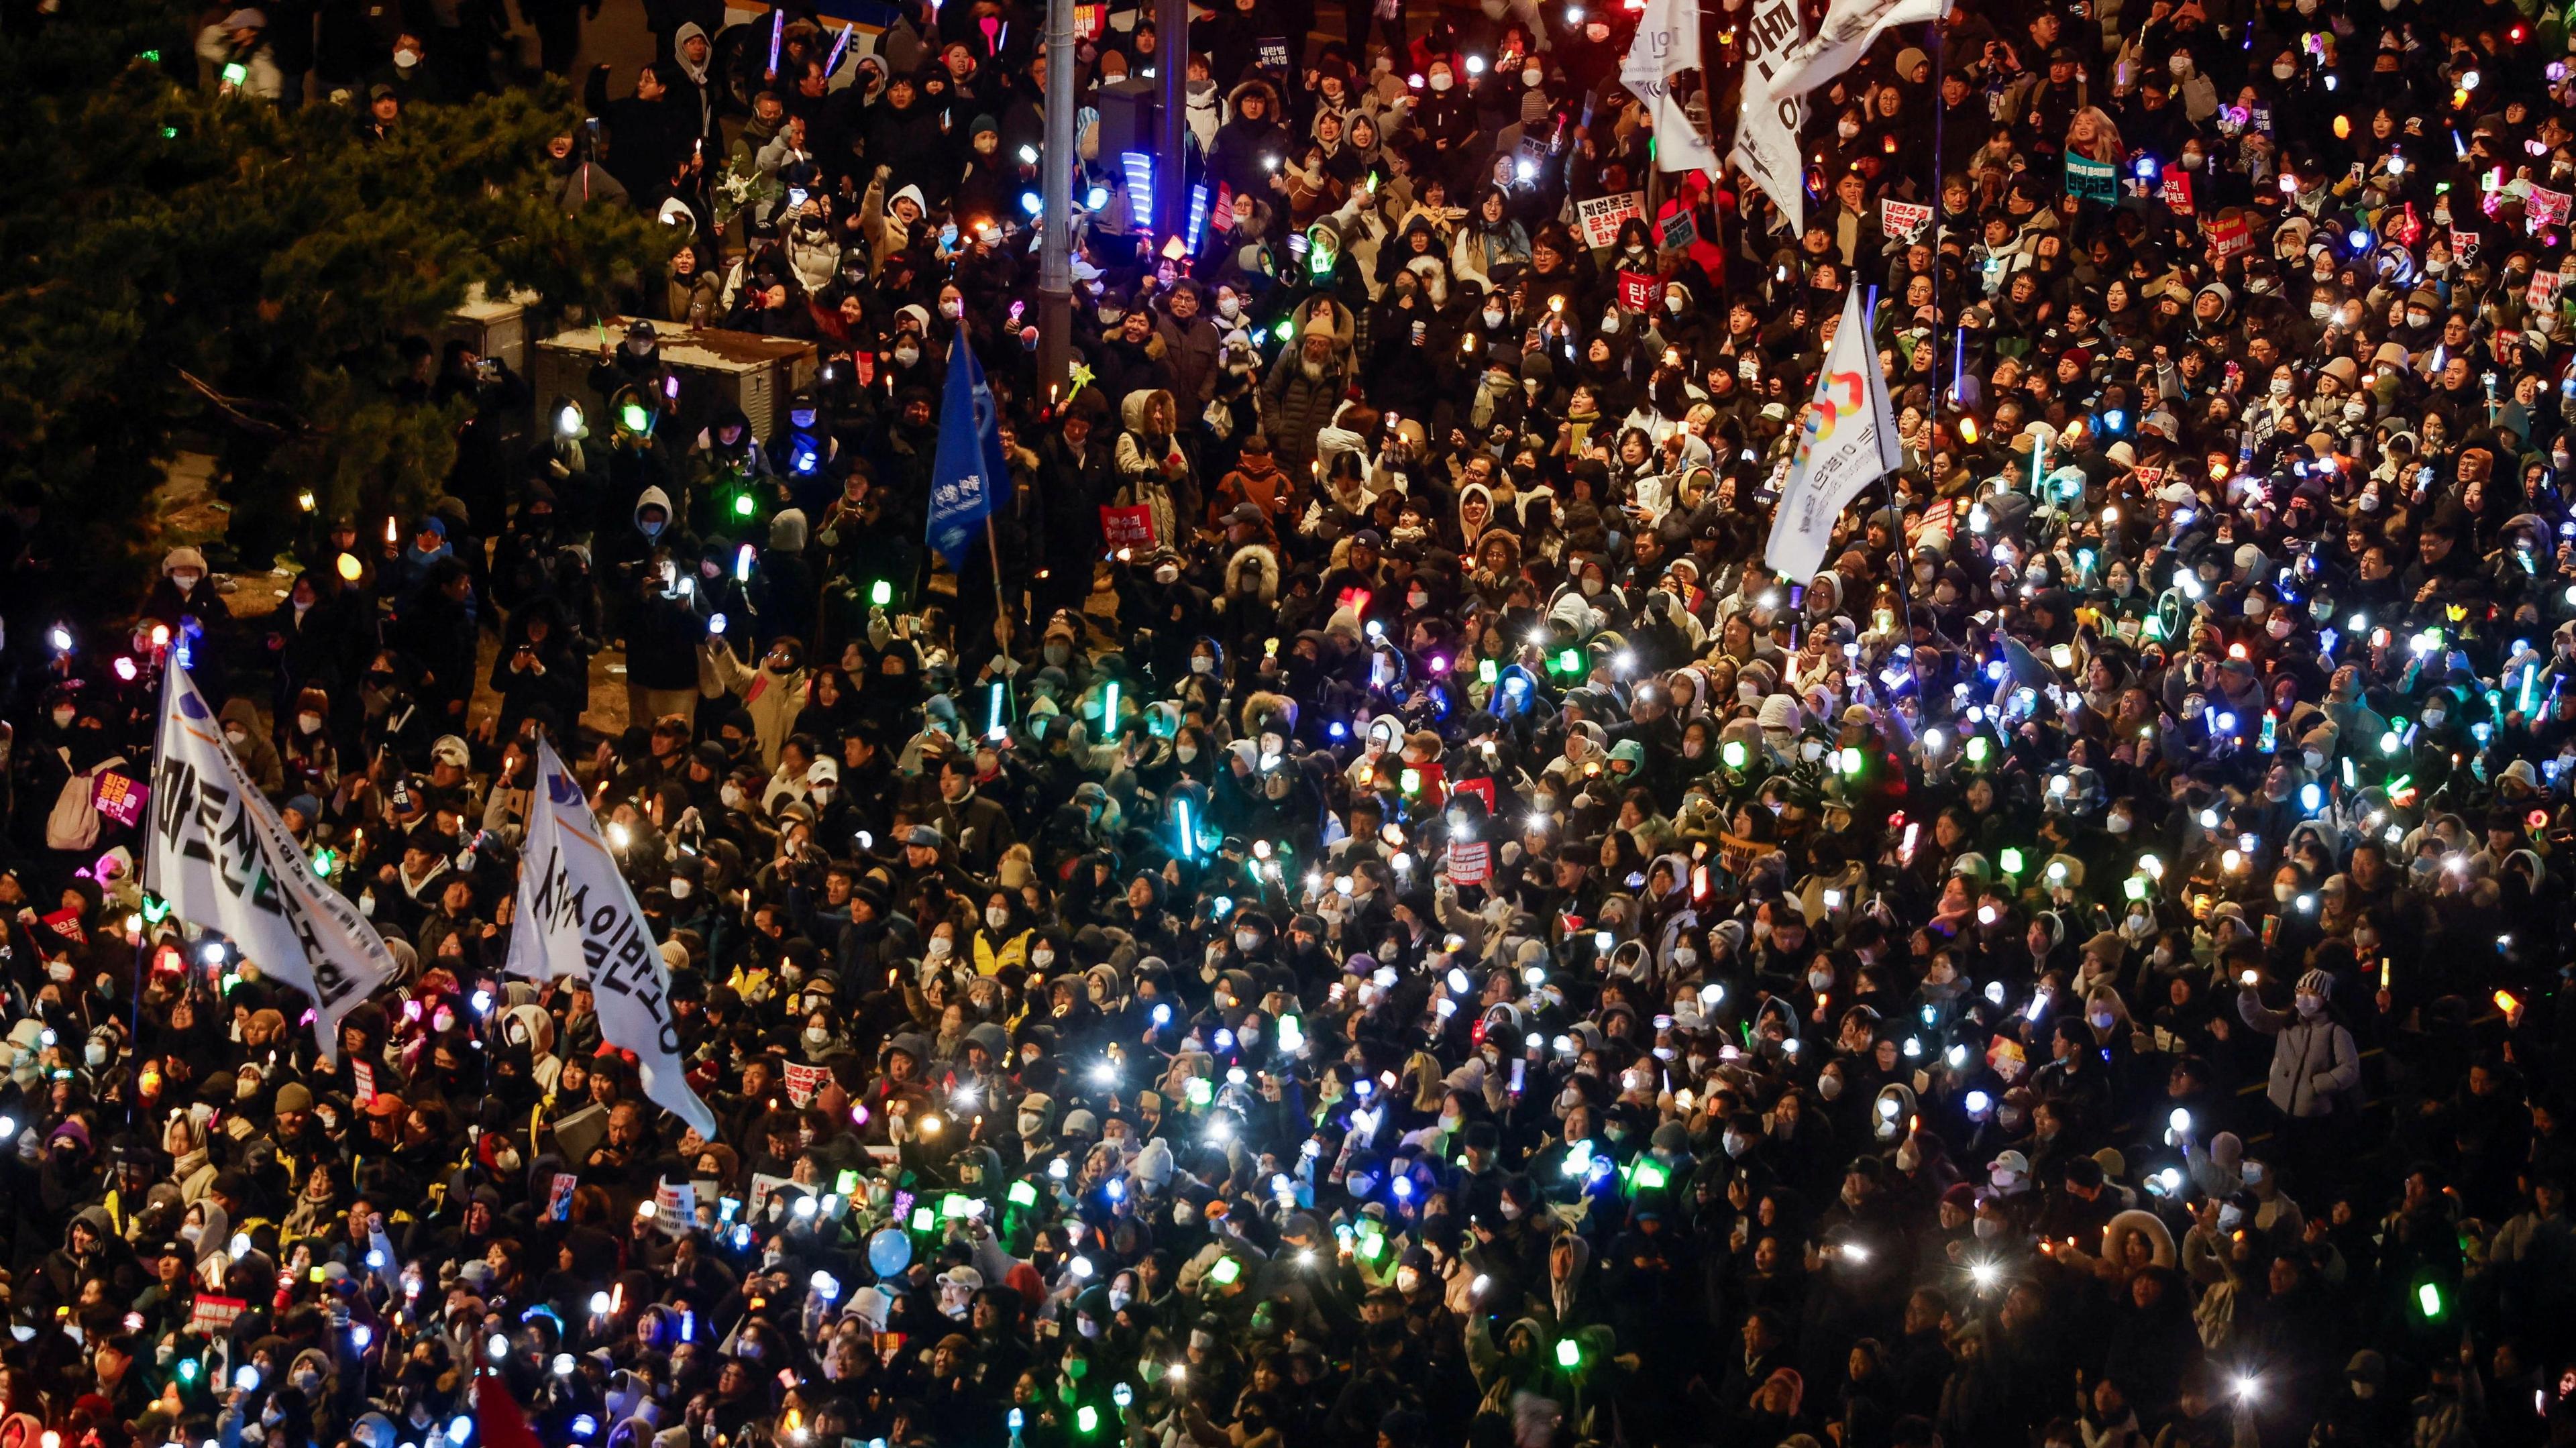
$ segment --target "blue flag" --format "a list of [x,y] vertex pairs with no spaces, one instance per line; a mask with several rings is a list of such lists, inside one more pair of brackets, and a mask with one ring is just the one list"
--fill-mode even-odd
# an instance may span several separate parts
[[971,536],[1009,496],[1010,484],[993,395],[962,331],[952,342],[950,369],[931,484],[927,540],[952,569],[961,567]]

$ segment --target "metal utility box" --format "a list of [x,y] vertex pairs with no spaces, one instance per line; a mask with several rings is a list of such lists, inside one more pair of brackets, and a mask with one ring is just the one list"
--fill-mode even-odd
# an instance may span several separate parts
[[480,355],[500,358],[513,372],[526,376],[528,315],[525,307],[515,302],[486,300],[476,294],[447,314],[441,340],[464,341]]
[[[680,380],[678,420],[683,438],[692,439],[714,413],[729,404],[743,411],[756,435],[766,439],[776,432],[791,393],[814,382],[820,360],[814,342],[656,321],[655,326],[661,356]],[[588,376],[598,361],[603,334],[613,344],[621,344],[627,319],[611,317],[598,326],[562,332],[536,344],[529,381],[540,414],[558,397],[572,397],[594,416],[605,409],[610,399],[591,390]]]

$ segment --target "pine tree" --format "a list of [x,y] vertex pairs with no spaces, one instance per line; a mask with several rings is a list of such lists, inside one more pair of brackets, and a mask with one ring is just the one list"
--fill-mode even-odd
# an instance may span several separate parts
[[447,107],[409,106],[389,143],[371,143],[349,110],[317,103],[292,112],[195,88],[192,12],[168,0],[84,0],[0,46],[0,259],[0,479],[41,487],[48,515],[104,568],[134,552],[161,468],[190,436],[219,438],[238,535],[283,538],[307,489],[321,511],[415,512],[442,488],[453,460],[456,415],[396,396],[403,339],[430,335],[477,281],[493,296],[532,290],[543,299],[531,333],[572,307],[599,308],[665,250],[649,220],[619,208],[587,207],[569,217],[538,197],[547,140],[578,125],[578,111],[560,85]]

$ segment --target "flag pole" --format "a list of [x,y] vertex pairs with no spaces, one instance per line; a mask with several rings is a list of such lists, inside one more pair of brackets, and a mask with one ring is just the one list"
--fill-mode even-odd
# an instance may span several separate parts
[[1010,627],[1010,613],[1002,582],[1002,575],[992,509],[988,509],[984,521],[988,552],[992,567],[993,585],[996,597],[997,617],[1005,628]]
[[[1887,507],[1895,516],[1894,539],[1894,575],[1906,626],[1906,642],[1911,645],[1913,637],[1913,623],[1907,575],[1910,568],[1901,501],[1897,491],[1896,478],[1901,468],[1883,473],[1880,482],[1887,496]],[[1868,289],[1865,302],[1865,322],[1874,334],[1879,288],[1873,283]],[[1866,522],[1864,518],[1863,528],[1865,540]],[[1937,229],[1937,200],[1935,224]]]

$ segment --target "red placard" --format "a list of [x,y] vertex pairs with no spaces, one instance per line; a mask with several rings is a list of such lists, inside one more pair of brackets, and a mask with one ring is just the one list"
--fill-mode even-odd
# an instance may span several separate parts
[[1112,549],[1148,550],[1154,547],[1156,542],[1154,525],[1150,508],[1144,504],[1128,507],[1103,507],[1099,509],[1102,530],[1108,546]]
[[1657,289],[1657,281],[1653,276],[1623,269],[1617,273],[1619,304],[1623,309],[1643,313],[1652,309]]
[[2217,219],[2209,228],[2210,243],[2214,253],[2221,261],[2250,254],[2254,248],[2254,240],[2249,222],[2241,215],[2229,215]]
[[1484,841],[1450,843],[1447,852],[1447,872],[1451,883],[1458,886],[1482,885],[1491,877],[1491,845]]
[[147,786],[124,775],[112,772],[98,774],[94,782],[93,804],[97,811],[130,828],[138,821],[149,792]]
[[248,1307],[246,1300],[201,1293],[194,1298],[188,1331],[201,1336],[213,1337],[225,1334]]

